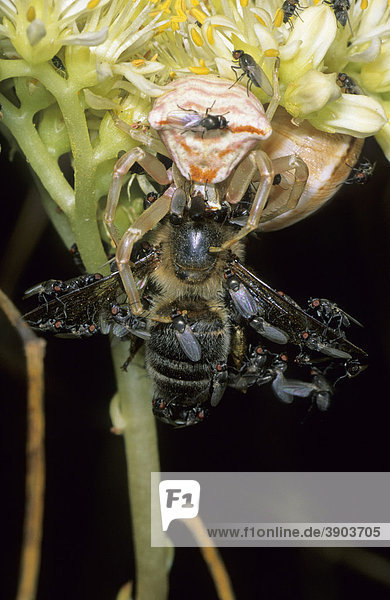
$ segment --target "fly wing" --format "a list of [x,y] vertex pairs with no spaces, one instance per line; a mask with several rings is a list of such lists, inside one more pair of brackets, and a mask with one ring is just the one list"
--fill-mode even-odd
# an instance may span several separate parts
[[191,329],[191,328],[187,323],[183,333],[177,331],[175,332],[180,345],[182,349],[189,359],[194,362],[198,362],[201,357],[201,348],[199,343]]
[[273,96],[273,88],[267,76],[261,67],[254,61],[255,63],[247,66],[248,74],[250,73],[250,78],[254,84],[261,88],[269,96]]
[[248,289],[242,284],[240,284],[238,289],[236,290],[229,289],[230,296],[238,312],[245,318],[249,318],[257,314],[259,310],[259,308],[253,295],[249,293]]
[[282,373],[279,373],[272,384],[273,390],[280,400],[288,404],[293,402],[295,396],[302,397],[308,397],[312,392],[316,390],[316,386],[312,383],[291,379],[286,379]]
[[173,111],[168,114],[167,121],[168,125],[173,128],[187,130],[197,127],[202,120],[202,116],[195,111],[189,111],[180,110],[176,111]]

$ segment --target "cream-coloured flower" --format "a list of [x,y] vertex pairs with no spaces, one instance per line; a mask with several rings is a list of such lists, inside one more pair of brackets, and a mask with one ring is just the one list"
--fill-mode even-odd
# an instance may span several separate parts
[[[0,0],[0,14],[4,15],[2,24],[0,28],[0,35],[3,39],[3,51],[6,55],[14,57],[18,55],[31,64],[41,63],[49,60],[58,53],[62,46],[69,45],[93,46],[102,43],[107,35],[107,30],[103,28],[91,31],[83,31],[81,21],[89,18],[96,8],[106,4],[111,0]],[[7,39],[13,47],[7,47]]]
[[[191,73],[200,74],[217,73],[223,77],[235,80],[232,52],[238,48],[251,55],[271,82],[276,57],[280,58],[279,81],[282,105],[295,117],[306,118],[320,130],[348,133],[360,137],[374,135],[381,131],[380,142],[382,146],[387,119],[381,95],[388,91],[390,23],[390,9],[386,0],[370,0],[354,4],[348,12],[349,22],[344,28],[337,19],[331,5],[305,0],[299,3],[299,10],[283,24],[283,0],[210,0],[206,2],[195,0],[167,0],[156,4],[144,26],[148,40],[142,56],[147,59],[153,54],[156,65],[149,75],[143,68],[151,68],[147,61],[143,66],[128,62],[125,66],[119,61],[112,70],[126,76],[130,82],[145,94],[156,96],[169,79]],[[336,83],[339,73],[346,73],[356,84],[354,90],[362,90],[358,100],[350,98],[350,90],[339,88]],[[252,90],[263,103],[269,101],[269,96],[260,88],[253,86]],[[155,37],[150,39],[150,27],[155,27]],[[349,116],[345,122],[341,123],[343,116]]]
[[[129,106],[133,115],[136,104],[141,102],[146,111],[141,120],[146,119],[152,98],[161,94],[166,84],[173,78],[193,74],[201,75],[215,73],[234,81],[237,73],[231,67],[238,67],[232,56],[233,50],[240,49],[251,55],[265,74],[264,82],[272,81],[276,57],[280,58],[279,79],[282,105],[296,118],[306,118],[320,130],[350,133],[361,138],[380,133],[378,139],[388,157],[388,120],[384,106],[390,86],[390,8],[387,0],[363,0],[353,3],[348,12],[348,22],[345,27],[340,24],[330,3],[320,3],[316,0],[301,0],[292,15],[284,19],[283,0],[5,0],[0,0],[0,10],[5,15],[0,26],[0,48],[5,56],[20,56],[32,65],[51,59],[64,46],[72,46],[65,56],[65,66],[70,78],[75,77],[78,86],[86,73],[93,69],[95,78],[85,77],[85,88],[94,86],[86,100],[92,108],[109,109],[119,103],[125,112]],[[268,84],[262,89],[253,85],[252,90],[264,104],[270,100]],[[339,73],[345,73],[355,85],[349,88],[337,85]],[[88,46],[88,53],[78,52],[78,46]],[[358,100],[351,97],[358,93]]]

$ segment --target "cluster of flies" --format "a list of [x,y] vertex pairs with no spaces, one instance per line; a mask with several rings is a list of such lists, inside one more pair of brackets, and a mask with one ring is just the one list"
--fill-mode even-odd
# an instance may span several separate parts
[[[163,422],[179,427],[201,423],[211,410],[218,405],[227,387],[244,392],[252,386],[271,385],[275,394],[282,402],[291,403],[297,398],[307,398],[310,406],[322,411],[328,409],[337,382],[361,373],[367,354],[347,339],[346,328],[360,323],[331,301],[324,298],[311,298],[304,308],[286,294],[271,287],[243,264],[242,228],[238,223],[243,214],[253,220],[254,208],[244,211],[247,194],[234,206],[224,200],[218,201],[218,186],[203,182],[203,187],[179,174],[180,165],[174,163],[167,173],[170,183],[162,186],[162,195],[150,193],[145,200],[145,210],[132,228],[123,247],[132,249],[131,256],[124,255],[122,245],[112,236],[118,248],[111,275],[85,274],[67,281],[49,280],[27,290],[26,297],[37,296],[39,304],[23,318],[35,328],[62,336],[88,337],[102,332],[130,342],[129,362],[144,342],[146,367],[154,388],[153,413]],[[177,110],[168,112],[166,126],[206,143],[209,132],[220,136],[229,131],[229,122],[224,114],[212,114],[213,101],[202,113],[182,107],[178,96]],[[120,188],[118,173],[122,176],[136,161],[161,184],[165,178],[148,166],[146,153],[134,151],[122,173],[123,160],[118,161],[108,199],[105,220],[109,232],[113,232],[112,223]],[[251,56],[240,50],[234,50],[233,57],[237,64],[232,66],[238,81],[247,76],[249,85],[273,89],[263,72]],[[157,205],[168,207],[157,215]],[[297,371],[302,376],[298,379],[289,376]],[[298,3],[289,1],[289,5],[296,8]],[[360,172],[357,166],[352,178]]]
[[[348,22],[352,34],[352,29],[349,18],[348,12],[351,6],[350,0],[323,0],[325,4],[329,5],[332,9],[338,22],[344,28]],[[299,4],[299,0],[285,0],[281,8],[282,22],[292,28],[293,28],[293,17],[299,17],[299,13],[305,8]]]

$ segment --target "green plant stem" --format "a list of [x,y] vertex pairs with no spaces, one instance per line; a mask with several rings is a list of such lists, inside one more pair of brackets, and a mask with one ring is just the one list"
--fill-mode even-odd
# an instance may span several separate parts
[[79,88],[61,77],[47,64],[42,64],[34,69],[35,75],[47,89],[56,99],[62,113],[67,130],[73,155],[75,178],[75,197],[74,210],[68,214],[77,245],[87,271],[95,271],[107,261],[102,244],[96,217],[97,201],[95,185],[95,180],[97,164],[94,158],[84,111],[80,102]]
[[16,140],[25,156],[32,169],[38,176],[46,190],[60,208],[67,214],[71,211],[74,203],[74,194],[72,188],[66,181],[59,167],[57,162],[47,151],[32,121],[32,117],[31,112],[18,109],[0,93],[0,102],[3,107],[3,123],[10,131]]
[[144,369],[142,352],[137,354],[125,373],[120,367],[127,358],[128,350],[125,344],[117,344],[111,348],[117,380],[121,411],[126,423],[123,433],[128,470],[128,480],[136,561],[136,600],[165,600],[168,596],[168,578],[173,552],[171,547],[151,548],[151,472],[159,472],[160,468],[155,420],[151,408],[151,386]]

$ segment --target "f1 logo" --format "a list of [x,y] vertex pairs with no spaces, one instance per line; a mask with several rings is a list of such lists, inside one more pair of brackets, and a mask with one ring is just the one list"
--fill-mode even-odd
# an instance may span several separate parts
[[200,486],[199,481],[193,480],[164,480],[159,483],[160,511],[161,509],[162,527],[163,531],[167,531],[170,523],[176,519],[185,519],[197,517],[199,510]]

